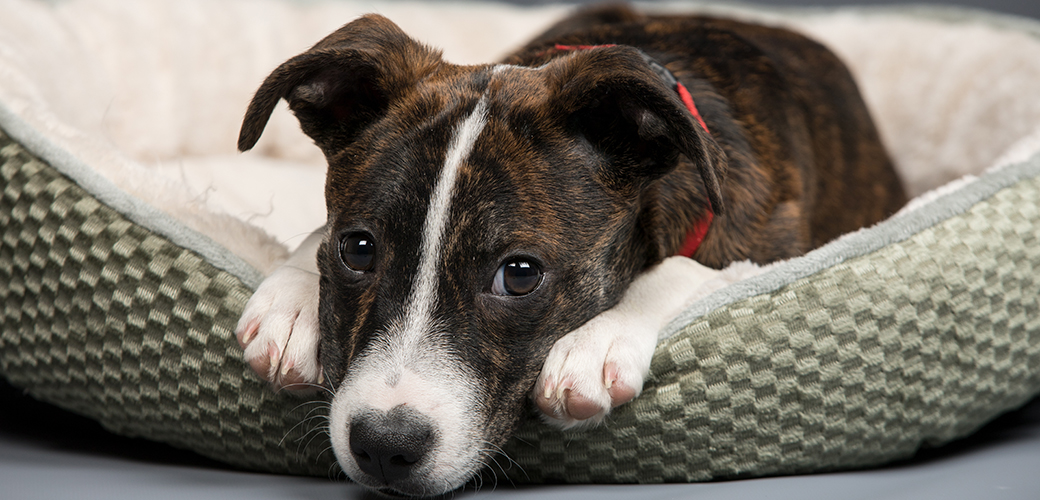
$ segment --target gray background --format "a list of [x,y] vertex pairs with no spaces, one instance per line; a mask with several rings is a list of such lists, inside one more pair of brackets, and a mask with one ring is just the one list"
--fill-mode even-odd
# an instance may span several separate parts
[[[101,429],[97,423],[38,402],[0,380],[0,499],[81,499],[144,498],[151,500],[180,498],[229,500],[279,498],[302,499],[330,498],[335,499],[376,498],[351,484],[317,478],[303,478],[240,472],[188,452],[156,443],[113,435]],[[967,439],[936,449],[924,450],[911,460],[874,470],[699,484],[620,486],[539,486],[515,487],[505,483],[476,492],[464,491],[452,495],[456,498],[530,498],[609,499],[613,498],[808,499],[1040,499],[1040,398],[1000,418]],[[952,0],[915,3],[982,7],[994,11],[1040,18],[1040,0]],[[759,0],[762,5],[820,6],[906,4],[887,0],[819,0],[815,1]]]
[[[739,0],[731,3],[755,4],[773,6],[832,6],[855,5],[939,5],[983,8],[991,11],[1040,18],[1040,0],[926,0],[910,1],[888,0]],[[509,3],[534,5],[565,2],[556,2],[536,0],[504,0]],[[575,0],[567,3],[575,3],[579,4],[594,3],[600,0]],[[717,3],[727,3],[727,0],[693,0],[698,2],[713,1]]]

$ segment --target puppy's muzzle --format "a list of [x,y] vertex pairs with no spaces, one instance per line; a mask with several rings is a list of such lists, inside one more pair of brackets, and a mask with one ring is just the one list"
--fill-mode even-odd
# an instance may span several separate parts
[[349,446],[358,467],[372,478],[386,485],[409,481],[412,477],[413,472],[421,467],[430,450],[436,446],[437,435],[429,418],[422,414],[403,405],[399,405],[386,412],[375,410],[369,410],[361,413],[350,421]]

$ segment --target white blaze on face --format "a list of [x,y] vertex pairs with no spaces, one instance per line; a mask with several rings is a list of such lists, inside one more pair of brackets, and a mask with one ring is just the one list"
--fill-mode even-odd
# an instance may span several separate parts
[[447,153],[440,177],[432,195],[426,218],[419,269],[403,328],[406,335],[422,335],[428,326],[436,297],[436,269],[441,250],[441,245],[451,206],[452,196],[459,167],[468,157],[478,137],[486,124],[487,112],[487,95],[485,94],[478,102],[474,110],[457,129]]
[[402,317],[388,325],[369,350],[350,367],[346,378],[335,394],[330,415],[330,435],[334,451],[340,464],[353,480],[361,476],[349,447],[349,424],[358,413],[371,410],[386,411],[403,404],[431,419],[438,437],[437,442],[415,475],[427,477],[432,489],[453,490],[467,480],[481,460],[483,439],[478,413],[477,377],[450,353],[444,339],[446,333],[433,316],[437,298],[438,268],[458,171],[468,157],[486,124],[488,95],[480,98],[473,111],[456,127],[438,180],[432,193],[425,220],[418,271]]

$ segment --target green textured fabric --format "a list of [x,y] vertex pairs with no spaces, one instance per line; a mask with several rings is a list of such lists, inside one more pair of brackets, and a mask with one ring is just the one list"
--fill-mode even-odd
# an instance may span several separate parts
[[305,422],[308,412],[320,404],[302,404],[299,399],[274,394],[247,367],[233,335],[235,323],[252,291],[232,276],[209,265],[192,252],[179,247],[122,217],[0,132],[0,235],[0,375],[35,397],[97,420],[112,432],[166,442],[244,468],[288,473],[329,474],[332,461],[325,439],[310,440],[317,425]]
[[949,219],[902,242],[834,266],[771,293],[755,296],[709,312],[657,347],[647,390],[634,402],[615,411],[608,426],[576,435],[528,425],[508,451],[530,480],[561,482],[677,482],[834,470],[876,465],[912,455],[923,444],[937,445],[967,435],[997,415],[1025,403],[1040,391],[1040,209],[1040,179],[1030,178],[1005,189],[961,215]]

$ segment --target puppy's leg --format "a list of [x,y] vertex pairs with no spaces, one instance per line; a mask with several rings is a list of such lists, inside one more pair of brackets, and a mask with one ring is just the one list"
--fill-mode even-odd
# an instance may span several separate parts
[[757,266],[743,262],[723,271],[713,270],[685,257],[671,257],[640,275],[633,281],[619,303],[559,340],[550,351],[534,389],[532,396],[548,423],[563,428],[599,424],[612,408],[632,400],[641,392],[658,339],[658,332],[692,302],[731,282],[759,272]]
[[263,281],[249,301],[236,329],[236,335],[245,352],[245,359],[256,372],[276,387],[294,390],[312,390],[323,381],[318,358],[319,326],[318,321],[319,277],[315,255],[325,233],[324,228],[310,234],[288,260]]

